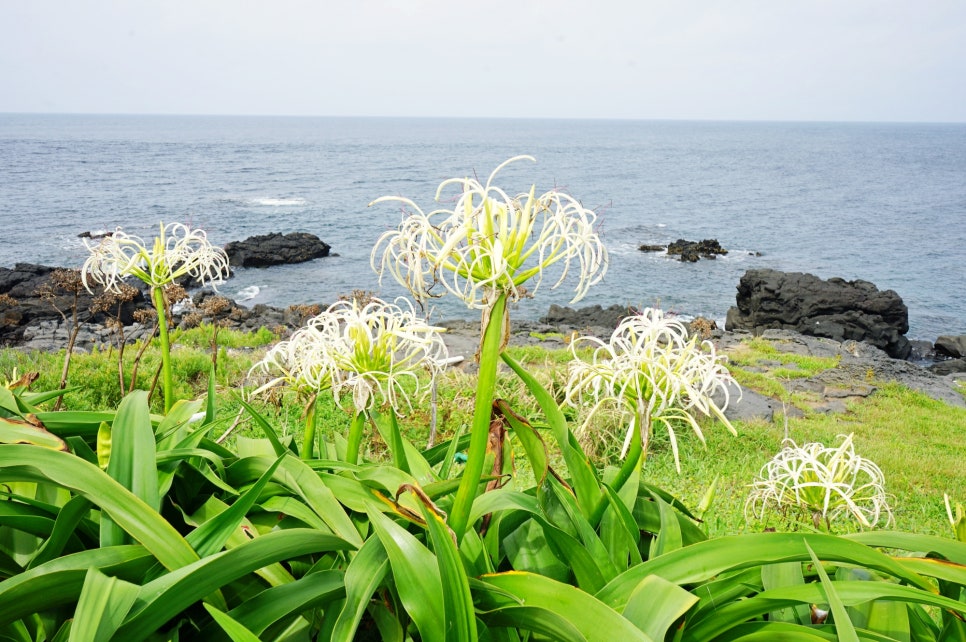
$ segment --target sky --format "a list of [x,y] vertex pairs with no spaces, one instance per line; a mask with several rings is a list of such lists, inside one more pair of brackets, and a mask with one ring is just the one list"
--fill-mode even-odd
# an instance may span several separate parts
[[0,112],[310,115],[343,116],[966,122],[966,0],[424,0],[0,0]]

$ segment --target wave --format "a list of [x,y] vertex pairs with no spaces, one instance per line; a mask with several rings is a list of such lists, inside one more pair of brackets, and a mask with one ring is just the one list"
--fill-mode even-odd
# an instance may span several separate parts
[[238,291],[235,296],[235,300],[238,304],[255,298],[260,293],[261,289],[258,285],[253,285],[244,288]]
[[248,199],[248,202],[255,205],[281,207],[284,206],[303,206],[308,204],[307,199],[299,197],[282,197],[280,198],[264,197]]

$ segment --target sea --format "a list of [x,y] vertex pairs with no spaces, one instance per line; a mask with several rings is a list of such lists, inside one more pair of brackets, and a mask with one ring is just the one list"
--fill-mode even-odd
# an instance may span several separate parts
[[[26,262],[79,268],[88,252],[79,234],[117,229],[151,239],[161,223],[179,222],[204,229],[215,245],[271,232],[310,232],[330,245],[332,256],[301,264],[260,269],[239,269],[218,291],[247,305],[328,303],[357,289],[392,299],[406,292],[387,276],[381,283],[370,265],[370,252],[381,234],[398,226],[404,213],[399,204],[368,205],[379,196],[408,197],[427,212],[447,204],[433,201],[440,181],[453,177],[486,178],[501,161],[525,153],[537,161],[511,163],[494,181],[508,193],[561,189],[597,213],[599,232],[610,253],[607,277],[575,305],[653,306],[686,316],[708,316],[722,324],[742,275],[749,269],[765,268],[868,281],[898,293],[909,308],[909,338],[932,341],[941,334],[966,334],[966,124],[933,124],[394,118],[0,114],[0,267]],[[685,263],[663,254],[639,251],[642,244],[664,244],[677,240],[717,239],[729,253],[714,260]],[[537,320],[551,304],[570,305],[575,283],[568,279],[554,290],[552,275],[510,314],[515,318]],[[456,298],[442,297],[432,302],[431,319],[479,318]]]

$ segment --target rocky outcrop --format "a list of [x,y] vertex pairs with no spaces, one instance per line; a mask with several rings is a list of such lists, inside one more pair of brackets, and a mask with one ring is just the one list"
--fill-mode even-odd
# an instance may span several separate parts
[[879,291],[874,284],[862,280],[848,281],[838,278],[823,280],[816,276],[804,273],[788,273],[765,269],[748,270],[739,282],[736,303],[727,313],[726,330],[746,330],[758,334],[767,329],[793,330],[804,335],[829,338],[838,341],[862,341],[882,349],[893,358],[906,359],[911,351],[910,341],[904,336],[908,329],[908,310],[899,295],[891,290]]
[[614,329],[623,318],[635,313],[635,310],[626,306],[614,305],[604,308],[599,305],[594,305],[575,309],[554,304],[550,306],[546,315],[539,319],[541,323],[551,326],[575,329],[594,327],[600,327]]
[[938,354],[946,357],[959,358],[966,357],[966,335],[943,335],[938,337],[935,343],[935,350]]
[[667,246],[650,244],[639,245],[639,250],[643,252],[651,252],[666,251],[668,256],[678,256],[682,262],[697,262],[700,258],[713,259],[718,255],[725,255],[729,252],[722,247],[716,239],[707,239],[700,241],[690,241],[682,239],[678,239]]
[[300,263],[329,255],[330,247],[313,234],[302,232],[294,232],[289,234],[272,233],[267,235],[252,236],[245,240],[230,242],[224,248],[229,258],[230,265],[236,267],[266,267],[275,265]]
[[76,305],[78,323],[103,323],[109,316],[113,318],[120,314],[120,321],[126,325],[134,322],[134,310],[148,304],[141,291],[132,288],[123,299],[111,294],[105,295],[99,287],[92,295],[82,285],[79,274],[76,270],[24,263],[17,263],[14,268],[0,268],[0,345],[19,345],[26,341],[24,333],[27,328],[45,323],[48,330],[63,320],[62,314],[71,319]]
[[667,252],[669,256],[679,256],[682,262],[697,262],[700,258],[713,259],[718,255],[725,255],[729,252],[721,247],[720,243],[715,239],[707,239],[700,241],[690,241],[682,239],[678,240],[668,245]]

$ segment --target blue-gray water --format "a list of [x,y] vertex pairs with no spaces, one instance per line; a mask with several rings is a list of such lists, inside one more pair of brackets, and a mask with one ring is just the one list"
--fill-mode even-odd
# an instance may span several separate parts
[[[763,267],[870,281],[900,294],[910,309],[910,337],[933,340],[940,334],[966,331],[966,125],[602,121],[23,115],[0,114],[0,266],[22,261],[78,267],[86,256],[78,232],[122,228],[150,237],[160,220],[202,226],[216,244],[271,232],[309,231],[327,241],[338,256],[289,267],[241,270],[220,289],[229,296],[256,285],[260,293],[247,303],[328,302],[354,289],[378,290],[386,298],[403,292],[388,279],[381,287],[369,266],[369,251],[380,234],[400,222],[400,209],[388,204],[367,209],[367,203],[382,195],[406,195],[430,211],[437,184],[444,178],[477,174],[482,180],[501,161],[519,154],[532,154],[538,162],[511,165],[497,182],[512,192],[558,186],[600,213],[602,235],[612,259],[607,278],[580,303],[648,305],[721,320],[734,301],[735,288],[745,269]],[[677,240],[717,238],[731,253],[715,261],[687,264],[638,251],[638,245]],[[552,303],[568,303],[571,283],[555,290],[543,289],[514,314],[535,319]],[[436,303],[435,318],[474,317],[461,303],[445,298]]]

